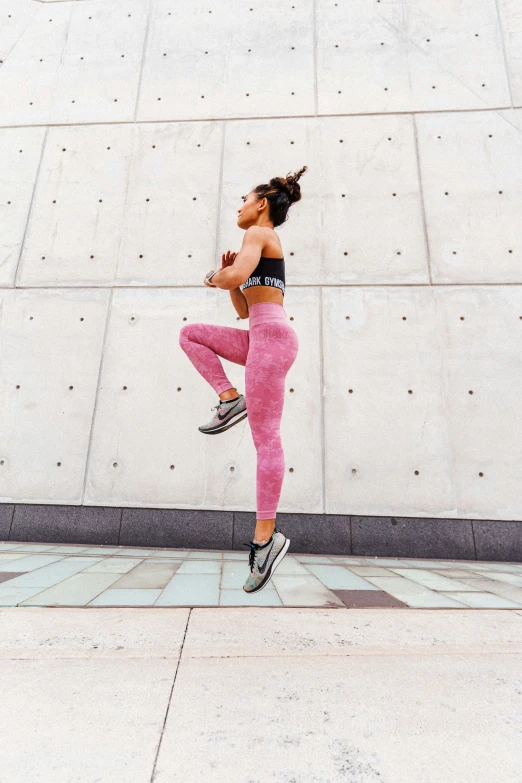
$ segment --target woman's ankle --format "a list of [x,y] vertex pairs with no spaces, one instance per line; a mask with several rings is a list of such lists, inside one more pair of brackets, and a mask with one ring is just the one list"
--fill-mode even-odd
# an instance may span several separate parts
[[253,541],[255,543],[265,543],[269,541],[272,537],[275,531],[275,519],[271,520],[257,520],[256,527],[254,534]]
[[229,389],[219,394],[219,399],[222,401],[227,401],[231,399],[236,399],[239,395],[240,397],[239,393],[235,387],[230,389]]

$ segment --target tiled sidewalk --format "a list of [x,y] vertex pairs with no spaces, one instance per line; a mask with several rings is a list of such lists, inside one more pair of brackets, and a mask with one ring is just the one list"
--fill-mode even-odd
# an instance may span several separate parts
[[257,594],[248,595],[242,588],[248,573],[248,552],[225,551],[156,549],[7,542],[0,542],[0,606],[129,606],[133,607],[202,606],[356,607],[466,608],[511,609],[522,608],[522,564],[472,561],[446,561],[290,554],[285,557],[268,585]]

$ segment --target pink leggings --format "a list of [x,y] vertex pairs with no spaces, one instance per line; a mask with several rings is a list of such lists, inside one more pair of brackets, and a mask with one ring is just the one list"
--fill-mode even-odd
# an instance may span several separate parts
[[280,425],[284,402],[285,378],[297,355],[299,338],[289,323],[283,306],[272,302],[258,302],[249,307],[249,330],[201,323],[189,324],[180,329],[179,344],[198,371],[218,394],[233,387],[225,373],[218,355],[229,361],[245,366],[245,395],[249,422],[257,455],[256,493],[257,519],[275,519],[284,476],[285,464],[280,434]]

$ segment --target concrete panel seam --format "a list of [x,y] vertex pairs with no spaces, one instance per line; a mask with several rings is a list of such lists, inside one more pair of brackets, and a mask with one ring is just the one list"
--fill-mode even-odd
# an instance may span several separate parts
[[[486,287],[504,288],[509,287],[522,287],[522,282],[476,282],[460,281],[458,282],[414,283],[397,282],[393,283],[378,283],[372,282],[364,283],[334,283],[330,284],[324,283],[319,284],[315,283],[293,285],[287,284],[286,289],[296,289],[305,288],[318,289],[363,288],[367,289],[380,288],[438,288],[442,289],[446,287],[450,288],[460,286],[472,289]],[[77,289],[86,290],[90,289],[97,290],[104,289],[117,290],[121,289],[134,290],[191,289],[196,289],[200,291],[201,285],[136,285],[132,286],[126,285],[113,285],[108,282],[105,284],[84,286],[80,284],[72,285],[65,285],[61,284],[53,285],[25,284],[16,286],[16,290],[36,290]],[[12,290],[13,287],[0,285],[0,290]]]
[[11,536],[12,527],[13,525],[16,506],[14,502],[13,505],[11,517],[8,534],[8,540],[10,540]]
[[209,261],[209,269],[212,268],[219,269],[221,266],[221,260],[219,252],[219,245],[221,241],[221,225],[222,191],[223,173],[225,149],[225,142],[227,127],[227,123],[225,123],[222,132],[220,156],[219,174],[218,179],[217,209],[216,220],[216,238],[214,259]]
[[[428,115],[474,113],[487,112],[496,113],[520,107],[511,104],[477,108],[429,110],[416,109],[414,112],[406,111],[336,113],[281,115],[257,115],[232,118],[234,122],[246,122],[257,121],[261,123],[269,120],[308,119],[333,117],[337,118],[360,117],[381,117],[406,116],[424,114]],[[55,122],[0,125],[0,130],[13,128],[60,127],[66,128],[79,126],[114,125],[157,124],[164,125],[168,124],[205,123],[229,123],[230,118],[213,117],[197,118],[186,117],[182,119],[170,120],[154,120],[142,119],[138,121],[133,120],[85,122],[65,123]]]
[[321,416],[321,442],[323,445],[322,449],[321,462],[322,499],[323,513],[326,513],[326,448],[324,447],[325,441],[325,426],[324,403],[325,377],[324,379],[324,362],[323,347],[324,343],[323,330],[323,293],[321,288],[319,294],[319,330],[320,372],[321,394],[320,404]]
[[149,0],[146,28],[144,37],[140,67],[134,114],[134,123],[136,123],[140,97],[143,69],[148,43],[152,6],[152,0]]
[[[105,328],[101,351],[96,392],[94,400],[93,413],[91,421],[88,446],[86,457],[80,505],[84,505],[85,494],[87,478],[89,474],[89,463],[91,451],[94,427],[96,419],[96,414],[103,368],[103,364],[112,308],[112,304],[114,291],[111,287],[108,301]],[[121,531],[121,516],[120,518],[120,533]]]
[[471,520],[471,526],[470,524],[471,529],[473,544],[475,559],[478,559],[476,542],[474,526],[474,520]]
[[428,273],[430,285],[433,285],[429,239],[424,196],[422,174],[418,138],[418,129],[415,114],[412,115],[414,131],[415,152],[416,156],[418,183],[424,237],[428,269]]
[[[118,535],[117,542],[118,540],[118,545],[120,545],[121,539],[121,533],[123,517],[123,507],[121,507],[120,510],[120,515],[118,531]],[[87,476],[87,472],[86,470],[86,474]]]
[[317,17],[317,0],[313,0],[312,7],[312,28],[313,42],[312,46],[313,64],[314,92],[314,108],[315,116],[318,117],[318,77],[317,54],[317,25],[316,21]]
[[513,107],[514,103],[511,83],[510,72],[505,42],[505,37],[499,5],[499,0],[495,0],[495,4],[497,16],[497,20],[502,48],[505,72],[506,72],[506,79],[512,107]]
[[45,152],[49,131],[49,127],[47,125],[41,147],[40,157],[34,182],[29,207],[26,218],[17,264],[13,280],[13,284],[12,288],[17,288],[17,279],[20,269],[20,264],[23,254],[26,236],[32,213],[35,196],[40,175],[40,172]]

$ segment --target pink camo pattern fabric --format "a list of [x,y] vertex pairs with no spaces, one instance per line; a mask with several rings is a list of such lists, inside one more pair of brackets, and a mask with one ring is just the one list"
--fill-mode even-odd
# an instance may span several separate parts
[[245,395],[249,422],[257,455],[256,490],[257,519],[275,519],[285,472],[285,463],[280,431],[280,426],[284,404],[285,378],[296,358],[299,346],[297,334],[288,323],[282,306],[273,303],[263,302],[252,305],[250,317],[250,330],[202,323],[187,324],[180,330],[179,344],[197,370],[218,394],[234,386],[225,374],[220,357],[245,367]]

